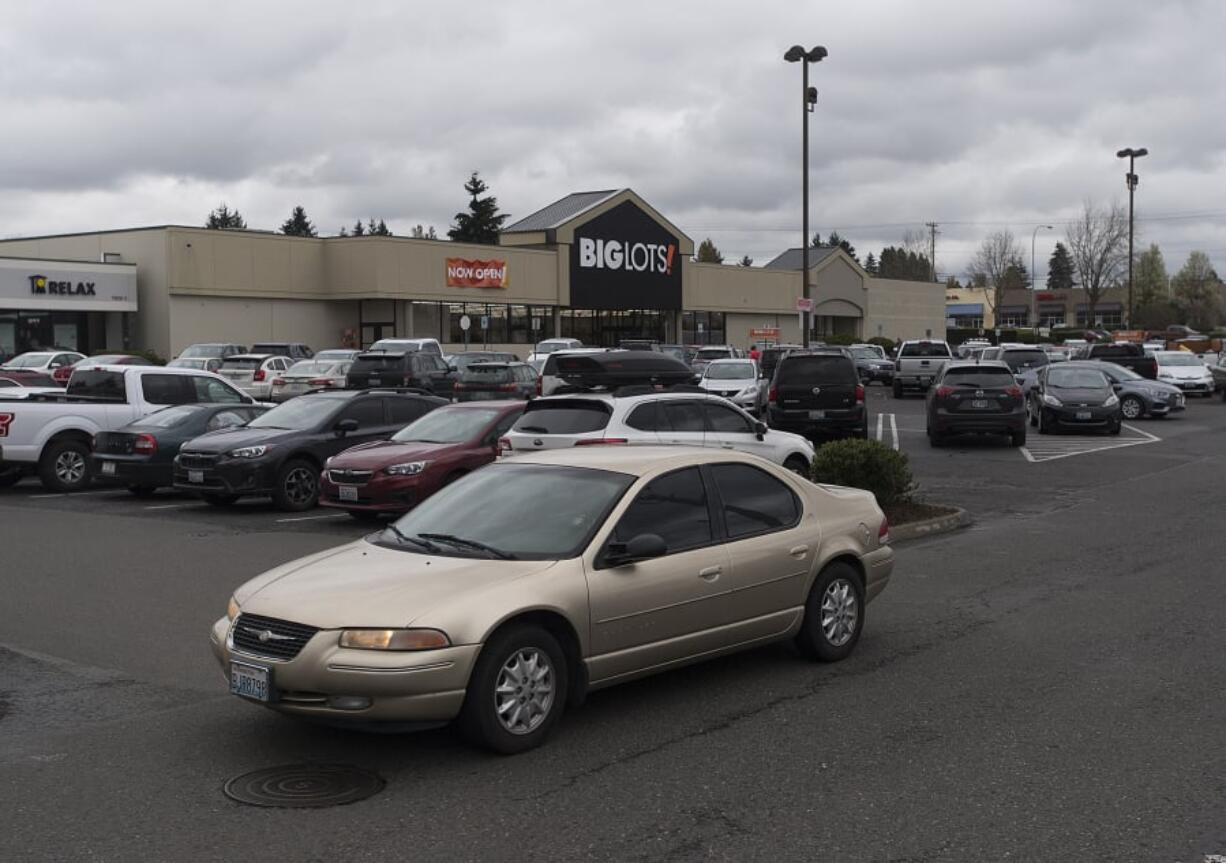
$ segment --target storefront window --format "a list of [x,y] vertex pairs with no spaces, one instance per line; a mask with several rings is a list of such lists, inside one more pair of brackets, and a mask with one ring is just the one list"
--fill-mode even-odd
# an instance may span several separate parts
[[1089,320],[1088,307],[1079,305],[1076,315],[1077,325],[1083,327],[1093,326],[1114,327],[1122,327],[1123,321],[1122,308],[1109,306],[1096,309],[1094,321]]
[[509,336],[508,343],[519,344],[533,344],[545,338],[544,334],[552,331],[552,308],[545,306],[532,306],[512,305],[510,309],[510,315],[508,320]]
[[684,312],[682,318],[682,342],[686,344],[723,344],[727,343],[725,324],[725,314],[718,312]]

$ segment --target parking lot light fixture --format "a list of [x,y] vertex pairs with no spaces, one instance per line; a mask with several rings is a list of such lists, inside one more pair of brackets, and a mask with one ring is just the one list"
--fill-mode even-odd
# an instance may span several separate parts
[[1129,169],[1126,175],[1126,184],[1129,191],[1129,231],[1127,316],[1126,326],[1131,329],[1133,320],[1133,281],[1134,203],[1134,195],[1138,180],[1135,170],[1135,159],[1148,155],[1148,148],[1125,148],[1117,151],[1117,157],[1129,159]]
[[[808,81],[808,64],[820,62],[828,53],[824,46],[816,46],[807,50],[799,45],[794,45],[784,53],[784,60],[791,63],[801,62],[802,72],[802,267],[802,297],[806,300],[811,299],[809,264],[809,217],[808,194],[809,171],[808,164],[808,118],[816,103],[817,93],[816,88],[810,88]],[[806,348],[810,347],[811,313],[807,308],[802,314],[802,345]]]

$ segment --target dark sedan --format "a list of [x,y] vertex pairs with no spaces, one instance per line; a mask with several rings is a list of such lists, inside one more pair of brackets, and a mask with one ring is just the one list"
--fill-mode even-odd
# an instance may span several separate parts
[[1042,435],[1065,429],[1079,428],[1104,431],[1117,436],[1122,428],[1121,402],[1103,371],[1075,363],[1044,366],[1039,372],[1027,402],[1029,421]]
[[1146,416],[1158,418],[1186,410],[1186,398],[1180,387],[1160,381],[1148,379],[1128,368],[1107,361],[1073,361],[1069,366],[1082,366],[1097,369],[1107,376],[1120,400],[1120,408],[1123,419],[1134,420]]
[[175,461],[174,484],[177,489],[198,493],[211,505],[229,505],[242,496],[271,496],[277,508],[294,512],[315,507],[318,497],[320,472],[326,459],[356,444],[386,439],[410,423],[447,402],[435,397],[381,390],[308,393],[271,409],[242,428],[211,433],[185,443]]
[[256,405],[197,403],[171,406],[155,412],[114,431],[101,432],[94,437],[90,469],[94,481],[124,484],[134,495],[147,496],[159,488],[172,486],[174,482],[174,460],[183,444],[209,432],[241,426],[267,411],[267,407]]
[[1022,389],[1014,379],[1013,370],[1004,362],[983,362],[953,361],[946,365],[927,394],[927,433],[932,447],[942,446],[951,435],[966,433],[1008,434],[1013,446],[1023,446],[1026,441],[1026,412]]
[[523,413],[525,402],[501,401],[449,405],[431,412],[400,431],[389,440],[354,447],[328,460],[321,481],[320,505],[345,509],[352,516],[360,519],[373,518],[383,513],[403,513],[458,478],[495,460],[499,439]]

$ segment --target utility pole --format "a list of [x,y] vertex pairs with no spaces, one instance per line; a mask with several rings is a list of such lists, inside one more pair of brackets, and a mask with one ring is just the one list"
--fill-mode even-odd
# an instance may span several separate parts
[[[786,62],[801,62],[802,68],[802,271],[802,296],[805,301],[811,299],[808,247],[810,242],[808,234],[809,198],[809,114],[814,111],[817,99],[817,89],[809,86],[808,64],[819,62],[828,55],[824,46],[815,46],[807,52],[802,46],[794,45],[785,53],[784,58]],[[810,344],[810,334],[812,327],[811,312],[806,309],[801,315],[802,345],[807,349]]]
[[936,237],[938,233],[938,224],[934,222],[929,222],[924,224],[930,229],[931,241],[930,246],[931,250],[930,259],[930,264],[933,282],[937,282],[937,272],[935,264],[935,253]]
[[1128,270],[1127,319],[1126,326],[1132,328],[1133,306],[1133,273],[1134,195],[1138,182],[1138,178],[1135,172],[1135,159],[1147,155],[1149,151],[1145,148],[1126,148],[1117,152],[1117,158],[1127,158],[1129,162],[1129,169],[1126,175],[1126,184],[1129,191],[1129,237]]

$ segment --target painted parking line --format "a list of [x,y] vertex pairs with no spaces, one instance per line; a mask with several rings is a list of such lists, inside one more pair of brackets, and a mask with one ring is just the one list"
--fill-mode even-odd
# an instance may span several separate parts
[[284,518],[277,519],[276,523],[287,523],[327,519],[343,518],[347,517],[347,513],[342,513]]
[[1021,453],[1030,463],[1038,463],[1065,458],[1161,442],[1161,437],[1126,423],[1122,426],[1134,435],[1130,437],[1095,438],[1077,437],[1060,437],[1046,436],[1038,440],[1031,436],[1029,445],[1019,449]]
[[144,510],[162,510],[182,508],[196,506],[196,503],[192,502],[193,503],[181,503],[145,506]]
[[123,491],[116,489],[106,489],[102,490],[83,491],[59,493],[52,493],[29,495],[28,499],[39,499],[82,496],[106,494],[119,496]]
[[883,443],[887,442],[885,437],[886,433],[885,427],[888,416],[888,421],[890,440],[890,444],[894,450],[900,449],[898,428],[896,420],[896,415],[893,413],[886,414],[878,412],[877,417],[876,432],[875,439]]

